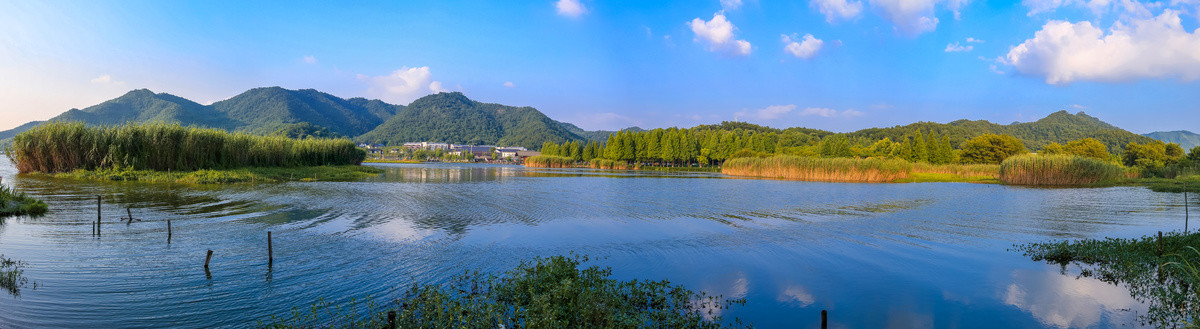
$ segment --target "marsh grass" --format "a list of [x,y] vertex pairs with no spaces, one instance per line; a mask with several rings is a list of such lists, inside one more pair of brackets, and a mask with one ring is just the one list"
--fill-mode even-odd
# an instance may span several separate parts
[[731,159],[726,161],[722,167],[722,173],[737,176],[746,176],[813,181],[846,182],[868,182],[877,183],[892,182],[908,178],[912,172],[912,164],[904,160],[871,158],[864,159],[844,158],[824,158],[778,155],[765,158],[751,157]]
[[1021,155],[1008,158],[1000,166],[1000,180],[1007,184],[1043,186],[1084,186],[1098,184],[1115,184],[1124,179],[1126,171],[1122,166],[1092,158],[1066,155]]
[[336,307],[322,301],[307,310],[296,309],[287,317],[273,317],[266,323],[258,323],[259,328],[282,328],[339,327],[346,328],[386,328],[388,311],[396,312],[396,325],[400,328],[722,328],[727,326],[719,313],[732,306],[744,304],[745,300],[730,300],[691,291],[667,281],[619,281],[611,278],[612,268],[588,267],[581,270],[580,266],[588,258],[556,256],[523,263],[516,268],[501,275],[487,275],[476,272],[468,272],[454,278],[446,285],[413,284],[403,297],[381,307],[369,303],[366,311]]
[[524,166],[534,168],[574,168],[576,162],[573,158],[547,155],[538,155],[536,156],[529,157],[524,160]]
[[39,216],[45,214],[48,209],[47,205],[42,201],[29,196],[22,192],[18,192],[11,188],[0,185],[0,223],[4,223],[2,218],[10,216],[20,216],[24,215],[33,216]]
[[[19,297],[21,289],[31,285],[26,277],[23,276],[24,272],[23,267],[27,265],[25,262],[13,260],[0,255],[0,288],[15,297]],[[36,283],[34,283],[32,288],[36,289]]]
[[1071,242],[1064,241],[1018,245],[1017,249],[1035,261],[1045,261],[1065,266],[1072,263],[1081,265],[1082,270],[1079,276],[1092,277],[1114,285],[1125,284],[1135,298],[1149,304],[1149,313],[1143,316],[1143,320],[1157,327],[1192,327],[1200,322],[1200,314],[1197,308],[1200,304],[1200,270],[1196,269],[1200,262],[1200,252],[1196,252],[1196,246],[1200,246],[1200,234],[1185,234],[1178,232],[1168,232],[1162,236],[1162,252],[1158,249],[1159,243],[1155,235],[1134,239],[1088,239]]
[[639,167],[631,165],[626,161],[597,158],[590,161],[589,164],[589,168],[596,169],[619,170],[631,170],[640,169]]
[[377,168],[352,165],[343,166],[324,166],[280,168],[276,167],[255,167],[226,170],[202,170],[181,172],[177,171],[167,172],[162,171],[118,169],[78,170],[66,173],[49,174],[53,177],[88,180],[113,181],[131,181],[161,183],[204,184],[261,183],[296,181],[310,182],[315,181],[356,181],[366,178],[376,176],[384,171]]
[[948,164],[936,165],[925,163],[913,163],[913,173],[940,174],[952,175],[960,177],[986,177],[999,178],[1000,166],[995,164]]
[[367,155],[348,139],[310,139],[298,140],[281,137],[261,136],[159,123],[99,127],[87,126],[82,123],[50,122],[16,135],[6,153],[21,173],[39,172],[46,173],[60,173],[78,170],[119,169],[169,171],[194,171],[208,169],[230,169],[246,167],[286,167],[361,164]]

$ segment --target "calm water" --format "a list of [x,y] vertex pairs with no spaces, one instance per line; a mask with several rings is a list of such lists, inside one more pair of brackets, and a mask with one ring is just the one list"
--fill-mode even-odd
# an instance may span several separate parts
[[[25,276],[39,285],[16,296],[0,295],[0,328],[110,327],[244,327],[324,298],[337,302],[370,296],[379,300],[397,297],[411,281],[440,282],[465,270],[501,271],[530,258],[574,252],[600,258],[591,264],[613,267],[617,278],[667,279],[694,289],[749,300],[725,314],[765,327],[818,327],[820,309],[830,310],[831,327],[862,328],[909,327],[976,328],[1136,327],[1146,307],[1130,297],[1126,289],[1066,273],[1008,250],[1013,244],[1065,238],[1134,237],[1182,227],[1181,196],[1132,187],[1092,189],[1042,189],[970,184],[855,184],[729,179],[713,174],[639,174],[479,165],[387,165],[385,174],[368,182],[211,186],[86,182],[14,176],[13,166],[0,159],[2,183],[41,196],[52,206],[49,216],[10,219],[0,226],[0,254],[29,262]],[[95,219],[95,194],[105,197],[103,238],[92,238],[90,222]],[[273,230],[275,263],[267,269],[265,232]],[[201,266],[208,249],[215,251],[209,279]],[[141,222],[117,224],[127,206]],[[174,240],[166,244],[166,219],[172,219]]]

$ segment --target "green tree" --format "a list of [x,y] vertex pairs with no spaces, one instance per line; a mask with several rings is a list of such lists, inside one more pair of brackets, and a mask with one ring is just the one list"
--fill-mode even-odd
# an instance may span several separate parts
[[1066,150],[1064,146],[1054,142],[1050,142],[1052,143],[1046,145],[1039,153],[1045,155],[1054,155],[1065,154]]
[[1009,135],[984,134],[967,141],[963,146],[962,161],[969,163],[976,163],[999,164],[1009,157],[1020,154],[1026,153],[1026,149],[1022,142],[1014,137]]
[[1067,154],[1093,158],[1097,159],[1106,160],[1111,156],[1106,145],[1095,139],[1091,138],[1087,138],[1069,142],[1068,142],[1064,148],[1064,152]]

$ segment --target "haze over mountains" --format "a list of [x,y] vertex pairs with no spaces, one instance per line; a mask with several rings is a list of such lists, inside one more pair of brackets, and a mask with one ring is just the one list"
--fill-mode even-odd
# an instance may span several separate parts
[[[174,95],[141,89],[131,91],[120,97],[83,109],[72,109],[51,119],[55,121],[78,121],[93,125],[111,125],[129,122],[167,122],[268,135],[287,130],[319,130],[362,142],[386,144],[420,141],[517,146],[537,149],[544,142],[560,143],[571,140],[605,140],[612,131],[586,131],[572,124],[553,120],[532,107],[517,107],[475,101],[458,92],[432,94],[418,99],[406,106],[359,98],[345,99],[312,89],[292,90],[276,87],[264,87],[249,90],[233,97],[207,106]],[[947,135],[951,140],[960,141],[986,133],[1013,135],[1023,140],[1034,151],[1051,142],[1063,143],[1083,138],[1096,138],[1116,152],[1129,142],[1145,143],[1153,138],[1169,139],[1186,147],[1200,142],[1200,135],[1184,132],[1154,133],[1143,136],[1131,133],[1081,112],[1075,114],[1059,111],[1037,121],[1004,125],[981,120],[960,120],[948,123],[919,122],[902,126],[866,129],[845,134],[852,138],[900,140],[904,135],[922,131]],[[781,130],[747,123],[725,123],[698,127],[706,129],[734,129]],[[0,140],[5,140],[42,122],[36,121],[0,133]],[[835,133],[814,129],[789,127],[820,137]],[[642,128],[627,128],[638,132]]]
[[1186,150],[1189,150],[1200,145],[1200,135],[1189,131],[1184,131],[1155,132],[1146,134],[1143,135],[1145,136],[1169,143],[1174,143],[1178,144]]

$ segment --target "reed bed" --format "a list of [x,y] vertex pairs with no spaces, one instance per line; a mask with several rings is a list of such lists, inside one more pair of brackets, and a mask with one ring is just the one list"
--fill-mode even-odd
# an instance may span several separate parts
[[588,166],[593,169],[620,170],[629,170],[640,169],[636,166],[631,165],[625,161],[598,158],[590,161]]
[[908,178],[912,172],[913,165],[905,160],[870,158],[865,159],[845,158],[822,158],[779,155],[765,158],[750,157],[727,160],[722,167],[722,173],[738,176],[746,176],[813,181],[846,182],[864,182],[877,183],[892,182]]
[[986,176],[995,178],[999,177],[1000,165],[994,164],[950,164],[934,165],[926,163],[913,163],[913,173],[920,173],[943,174],[950,174],[963,177],[982,176]]
[[366,156],[365,152],[357,148],[352,141],[344,139],[311,139],[297,140],[284,137],[270,137],[228,132],[220,130],[185,127],[175,124],[130,124],[102,127],[86,126],[81,123],[52,122],[39,126],[15,136],[6,154],[21,172],[63,173],[78,170],[119,169],[169,171],[192,171],[208,169],[230,169],[246,167],[285,167],[339,165],[360,165]]
[[570,157],[566,157],[546,155],[538,155],[536,156],[529,157],[524,160],[524,166],[535,168],[571,168],[575,166],[575,160]]
[[1043,186],[1080,186],[1104,183],[1114,183],[1125,177],[1126,170],[1122,166],[1091,158],[1066,155],[1020,155],[1005,160],[1000,166],[1000,180],[1007,184]]

